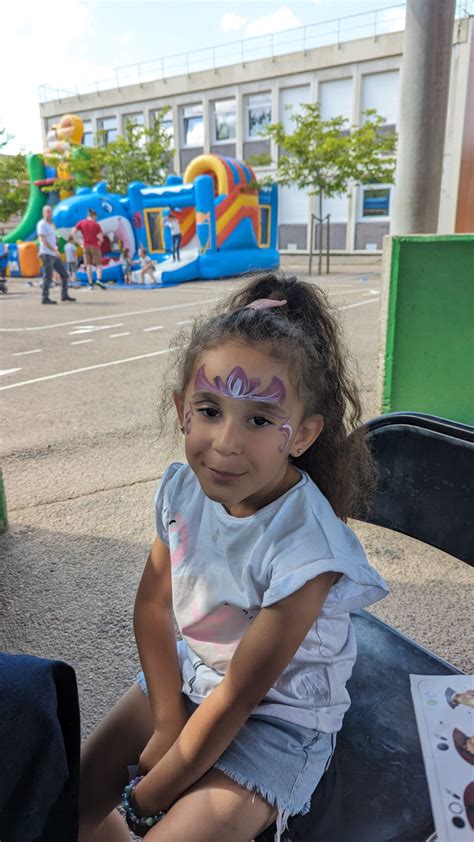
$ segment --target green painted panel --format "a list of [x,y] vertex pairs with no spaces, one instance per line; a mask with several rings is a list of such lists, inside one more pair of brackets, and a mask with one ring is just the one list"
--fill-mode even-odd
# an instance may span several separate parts
[[474,235],[454,235],[450,236],[431,236],[395,237],[393,243],[387,325],[387,339],[385,359],[383,411],[421,411],[474,425]]

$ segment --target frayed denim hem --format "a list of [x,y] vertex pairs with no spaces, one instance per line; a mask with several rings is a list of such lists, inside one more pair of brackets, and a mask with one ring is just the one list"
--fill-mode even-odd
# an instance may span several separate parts
[[301,808],[288,806],[283,807],[278,804],[275,794],[232,770],[230,770],[218,760],[213,767],[219,770],[225,774],[232,780],[250,792],[257,794],[272,807],[277,808],[276,827],[276,832],[274,838],[274,842],[281,842],[281,837],[285,830],[287,830],[288,820],[291,816],[299,814],[304,815],[308,813],[310,809],[310,802],[306,802]]

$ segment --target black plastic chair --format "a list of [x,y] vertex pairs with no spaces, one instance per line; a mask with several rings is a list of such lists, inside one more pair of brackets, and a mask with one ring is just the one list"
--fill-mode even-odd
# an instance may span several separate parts
[[[310,813],[292,818],[283,840],[294,842],[425,842],[434,830],[428,790],[410,690],[409,674],[444,675],[459,674],[459,670],[365,611],[357,611],[353,616],[358,645],[358,657],[348,688],[353,701],[339,735],[334,759],[313,796]],[[366,426],[367,438],[379,470],[378,486],[372,511],[367,521],[411,536],[470,564],[474,565],[474,428],[455,422],[416,413],[394,413],[370,421]],[[258,842],[271,842],[275,829],[275,825],[258,837]]]

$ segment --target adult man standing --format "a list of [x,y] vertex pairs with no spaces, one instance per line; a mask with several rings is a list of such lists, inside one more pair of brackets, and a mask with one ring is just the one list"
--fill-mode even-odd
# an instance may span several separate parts
[[101,288],[106,289],[106,286],[102,282],[102,258],[101,245],[104,239],[104,235],[100,226],[97,222],[97,214],[93,209],[89,209],[87,218],[79,222],[72,232],[73,237],[77,231],[81,234],[83,239],[84,255],[88,280],[89,288],[93,290],[93,268],[95,265],[97,278],[97,283]]
[[77,300],[68,294],[68,275],[61,259],[57,243],[56,231],[52,223],[52,208],[48,205],[44,205],[42,212],[42,217],[37,226],[37,232],[39,240],[39,253],[44,269],[43,285],[42,304],[56,304],[57,302],[51,299],[49,295],[49,289],[52,281],[53,271],[55,271],[60,275],[62,284],[61,293],[61,301],[71,301]]

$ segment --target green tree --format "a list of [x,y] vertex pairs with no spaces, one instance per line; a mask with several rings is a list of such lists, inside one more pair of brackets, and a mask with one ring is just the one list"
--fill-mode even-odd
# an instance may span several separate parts
[[109,188],[112,192],[123,193],[127,191],[128,184],[133,181],[142,181],[148,184],[156,184],[163,183],[168,172],[169,163],[173,153],[171,137],[163,126],[162,121],[168,109],[166,106],[157,114],[151,127],[137,126],[128,120],[123,137],[119,135],[115,141],[105,144],[102,139],[103,135],[99,132],[98,140],[101,145],[99,155],[101,174],[106,180]]
[[[386,133],[381,130],[385,120],[373,109],[368,109],[364,114],[363,122],[359,127],[349,126],[347,118],[341,117],[322,120],[319,103],[301,104],[301,111],[291,116],[295,127],[293,133],[287,133],[282,123],[272,124],[262,131],[262,136],[275,140],[280,152],[276,165],[276,171],[264,181],[275,181],[283,185],[295,185],[309,194],[318,197],[319,216],[322,220],[323,199],[347,193],[354,184],[381,183],[392,183],[394,178],[396,138],[395,133]],[[271,163],[271,156],[255,156],[248,163],[259,165]],[[322,266],[322,236],[319,240],[319,274]]]
[[126,193],[130,182],[139,181],[149,184],[160,184],[165,180],[173,153],[171,137],[161,123],[170,107],[164,107],[156,114],[153,124],[150,128],[127,122],[124,135],[111,142],[106,143],[106,132],[98,131],[93,147],[74,147],[66,153],[54,153],[48,156],[48,162],[54,166],[67,164],[72,177],[67,181],[57,178],[53,189],[68,189],[72,191],[79,187],[92,186],[98,181],[104,179],[110,192]]
[[[19,153],[14,155],[0,154],[0,222],[6,222],[14,215],[23,213],[27,203],[29,192],[29,181],[26,164],[26,155]],[[11,139],[4,128],[0,128],[0,151]]]

